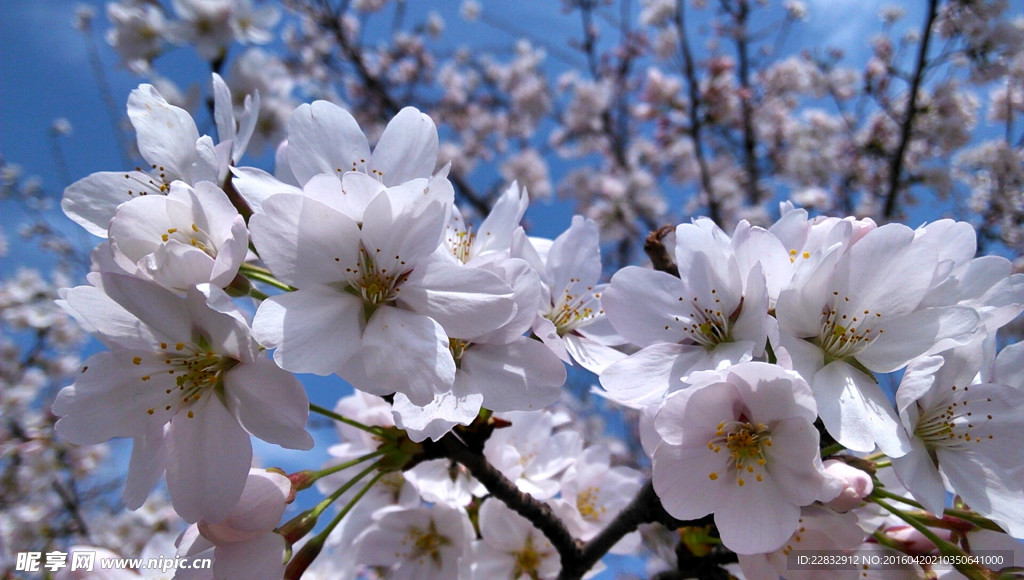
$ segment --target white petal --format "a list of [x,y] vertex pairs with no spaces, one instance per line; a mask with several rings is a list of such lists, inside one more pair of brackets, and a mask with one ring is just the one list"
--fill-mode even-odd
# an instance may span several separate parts
[[128,101],[128,115],[136,131],[139,150],[143,158],[157,170],[166,174],[168,182],[189,176],[192,163],[196,160],[196,142],[200,137],[194,121],[187,111],[169,104],[156,90],[152,85],[143,84],[131,92]]
[[639,408],[660,403],[667,394],[683,387],[682,379],[699,361],[707,358],[707,352],[703,347],[664,343],[649,346],[607,367],[600,376],[600,383],[607,392],[609,398],[623,405],[633,408]]
[[[973,309],[961,307],[943,307],[917,311],[907,315],[885,320],[879,327],[885,331],[856,356],[857,360],[875,372],[892,372],[904,366],[913,358],[927,352],[931,352],[967,342],[976,330],[979,320],[977,314]],[[944,347],[938,346],[947,340]]]
[[206,396],[187,411],[181,411],[172,419],[169,434],[166,474],[168,491],[175,510],[185,521],[192,522],[204,519],[210,522],[217,522],[227,517],[237,502],[244,487],[252,458],[251,439],[215,396]]
[[380,178],[385,185],[392,186],[417,178],[429,177],[433,172],[437,161],[438,139],[437,129],[430,117],[411,107],[405,107],[389,122],[375,147],[368,165],[368,171],[372,176]]
[[337,105],[326,101],[316,101],[311,104],[302,104],[292,114],[288,123],[288,159],[291,170],[300,184],[304,184],[315,175],[322,173],[340,173],[361,168],[371,159],[368,142],[352,115]]
[[[723,485],[735,485],[735,481],[726,481],[720,477],[727,473],[727,464],[725,455],[711,453],[706,447],[684,448],[664,444],[658,446],[653,456],[652,477],[654,488],[666,511],[678,519],[697,519],[721,508],[721,499],[723,492]],[[720,475],[719,480],[713,480],[709,477],[712,472]]]
[[253,580],[278,580],[283,576],[285,568],[285,539],[277,533],[267,533],[249,541],[218,546],[215,552],[213,572],[218,578],[245,578]]
[[362,336],[363,303],[360,299],[325,286],[314,285],[294,292],[274,296],[262,302],[253,320],[253,334],[261,344],[270,348],[277,347],[273,358],[282,368],[294,372],[307,372],[322,375],[332,374],[358,351]]
[[252,239],[261,257],[279,279],[289,284],[301,287],[316,283],[325,283],[347,280],[353,276],[346,269],[358,269],[359,228],[351,218],[305,196],[283,194],[273,196],[263,202],[263,213],[252,215],[249,223]]
[[251,363],[237,366],[225,374],[225,394],[229,407],[242,426],[251,434],[265,441],[291,449],[307,450],[313,448],[313,439],[305,429],[309,413],[308,402],[304,388],[297,378],[281,369],[268,359],[261,358]]
[[236,134],[235,119],[234,119],[232,98],[230,90],[219,74],[213,72],[212,77],[212,85],[214,101],[214,117],[218,140],[221,142],[234,140]]
[[376,310],[368,322],[364,333],[362,355],[368,375],[384,387],[405,393],[414,404],[425,405],[432,401],[435,393],[442,393],[451,389],[455,376],[455,366],[444,329],[429,317],[389,306],[382,306]]
[[684,296],[685,289],[680,279],[666,273],[633,266],[629,266],[616,273],[602,295],[601,304],[609,320],[618,332],[629,341],[640,346],[649,346],[658,342],[676,343],[688,337],[679,321],[690,311],[679,305],[691,298]]
[[941,516],[945,506],[946,498],[946,490],[938,469],[921,441],[915,438],[911,443],[911,450],[905,455],[892,459],[892,464],[895,474],[914,498],[934,514]]
[[279,193],[301,194],[302,190],[292,185],[282,182],[272,175],[260,169],[249,167],[231,167],[230,169],[233,175],[232,184],[253,211],[258,214],[262,209],[263,202],[272,195]]
[[[723,544],[737,553],[749,554],[770,552],[782,547],[797,528],[800,514],[800,508],[786,501],[779,492],[778,488],[770,482],[749,481],[743,486],[738,485],[736,481],[726,481],[715,515],[715,522],[721,534]],[[751,525],[751,512],[756,510],[756,525]]]
[[840,443],[852,451],[871,452],[876,445],[887,455],[897,458],[910,450],[908,435],[897,417],[892,405],[872,378],[843,361],[835,361],[822,368],[814,377],[812,386],[820,415],[828,432]]
[[512,289],[497,275],[483,270],[437,261],[432,261],[415,268],[400,289],[398,303],[406,308],[431,317],[441,324],[448,336],[466,339],[471,339],[496,329],[508,322],[515,313]]
[[126,507],[133,510],[137,509],[143,505],[160,478],[164,475],[167,450],[165,435],[166,431],[165,425],[151,424],[143,434],[139,434],[134,438],[128,476],[127,475],[123,497]]
[[522,336],[516,341],[504,345],[472,344],[463,357],[456,381],[474,385],[475,390],[483,394],[483,406],[494,411],[524,411],[541,409],[558,401],[562,393],[561,387],[566,380],[566,370],[562,361],[540,342]]
[[77,181],[66,188],[61,204],[63,210],[68,217],[93,234],[106,239],[109,223],[119,205],[141,195],[159,195],[163,193],[148,174],[137,171],[126,172],[97,172]]

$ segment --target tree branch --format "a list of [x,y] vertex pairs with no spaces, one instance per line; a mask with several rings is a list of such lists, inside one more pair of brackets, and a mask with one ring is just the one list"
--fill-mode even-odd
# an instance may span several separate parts
[[454,433],[449,433],[439,441],[448,457],[465,466],[476,479],[496,498],[528,520],[546,536],[558,552],[564,568],[579,560],[581,556],[580,547],[561,521],[546,504],[521,491],[486,460],[482,454],[472,451]]
[[909,145],[917,112],[917,101],[919,89],[922,82],[927,65],[927,53],[929,48],[933,24],[937,16],[938,0],[928,0],[928,14],[923,28],[923,32],[916,63],[912,78],[907,106],[900,129],[900,136],[897,148],[891,161],[888,184],[883,216],[886,220],[892,219],[896,211],[906,151]]
[[701,101],[695,63],[687,35],[685,24],[685,2],[679,1],[674,16],[674,20],[684,61],[684,72],[688,87],[689,107],[689,132],[694,145],[694,153],[699,168],[701,187],[708,200],[708,218],[721,225],[722,220],[722,212],[714,191],[709,165],[704,153],[702,132],[703,124],[701,117],[700,106]]

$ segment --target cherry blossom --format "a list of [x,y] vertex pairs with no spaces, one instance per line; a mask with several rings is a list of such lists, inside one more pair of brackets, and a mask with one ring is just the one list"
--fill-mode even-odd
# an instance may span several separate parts
[[201,182],[193,188],[181,181],[174,181],[166,194],[138,197],[119,205],[110,223],[108,247],[114,262],[125,272],[157,283],[181,294],[196,284],[209,283],[223,288],[231,284],[247,254],[249,237],[244,220],[221,189],[209,182]]
[[893,459],[893,466],[900,479],[914,497],[933,513],[942,514],[948,489],[960,495],[972,508],[1004,525],[1014,537],[1024,536],[1022,506],[1024,492],[1019,475],[1019,467],[1024,461],[1020,419],[1024,401],[1024,389],[992,383],[977,383],[975,376],[981,364],[979,344],[975,343],[934,356],[920,358],[909,365],[896,395],[901,419],[912,436],[911,450],[907,455]]
[[836,250],[816,261],[814,266],[800,269],[779,297],[776,309],[782,345],[792,357],[794,368],[810,382],[818,404],[818,412],[830,434],[843,445],[855,451],[870,451],[876,446],[892,457],[908,452],[910,443],[896,416],[896,412],[872,376],[865,371],[890,372],[901,368],[915,357],[948,342],[966,342],[976,330],[979,317],[974,310],[959,306],[929,306],[924,300],[933,289],[939,262],[933,245],[916,240],[915,232],[906,226],[891,224],[871,230],[842,253]]
[[133,437],[134,447],[124,498],[129,507],[138,508],[164,473],[175,510],[187,521],[220,521],[226,517],[242,492],[252,455],[250,435],[290,448],[310,449],[314,441],[304,429],[308,411],[305,393],[296,379],[261,356],[243,315],[223,292],[207,285],[191,288],[184,299],[144,281],[116,274],[93,275],[94,286],[81,286],[65,291],[60,305],[111,349],[86,359],[74,384],[62,390],[52,408],[61,418],[55,427],[61,436],[81,444],[98,443],[114,437]]
[[278,194],[267,199],[249,222],[255,248],[280,280],[299,289],[269,298],[261,304],[254,321],[254,331],[262,343],[275,348],[274,359],[286,371],[337,374],[362,390],[379,396],[401,391],[419,406],[429,403],[435,395],[451,391],[457,369],[448,336],[472,339],[503,325],[514,313],[511,288],[499,277],[486,271],[462,267],[431,257],[442,238],[451,201],[422,179],[372,193],[358,221],[349,215],[344,189],[321,194],[320,184],[338,182],[333,175],[325,175],[307,182],[303,194]]
[[682,224],[675,229],[675,258],[680,276],[631,266],[616,273],[601,300],[610,321],[621,335],[641,347],[640,351],[609,367],[601,376],[601,382],[611,399],[629,406],[640,407],[659,403],[665,395],[682,387],[685,375],[763,357],[772,321],[768,315],[768,299],[764,270],[756,259],[746,259],[745,246],[758,246],[765,255],[774,252],[784,260],[784,251],[766,231],[741,222],[732,240],[710,220],[702,219],[692,224]]
[[[800,508],[818,500],[831,500],[840,490],[825,476],[818,458],[818,434],[811,424],[816,415],[813,396],[807,384],[797,375],[766,363],[750,362],[735,365],[724,371],[700,373],[693,385],[668,397],[655,418],[655,428],[662,441],[654,452],[652,482],[667,511],[679,519],[693,519],[713,513],[724,544],[741,555],[777,550],[798,527]],[[750,514],[757,513],[756,526],[749,521]]]
[[184,557],[213,557],[215,563],[208,578],[236,577],[276,579],[283,576],[286,544],[284,538],[275,532],[292,492],[290,480],[281,474],[259,469],[251,469],[237,504],[223,521],[212,523],[201,520],[187,528],[178,539],[178,555]]
[[392,578],[401,579],[426,578],[457,578],[459,560],[474,535],[472,526],[464,511],[441,504],[431,507],[420,507],[411,509],[395,508],[386,508],[375,514],[373,523],[357,540],[358,550],[355,556],[362,563],[388,567]]

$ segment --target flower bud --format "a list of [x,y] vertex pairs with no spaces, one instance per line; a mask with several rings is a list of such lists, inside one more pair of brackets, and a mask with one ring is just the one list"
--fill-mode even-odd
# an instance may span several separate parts
[[860,505],[865,497],[873,491],[873,482],[869,474],[842,461],[836,460],[828,460],[824,462],[824,469],[827,474],[841,483],[843,488],[837,497],[826,503],[826,505],[837,512],[844,513]]

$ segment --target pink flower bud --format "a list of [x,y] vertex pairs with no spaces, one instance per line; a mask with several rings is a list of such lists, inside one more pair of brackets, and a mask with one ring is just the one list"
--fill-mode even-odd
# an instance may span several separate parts
[[864,498],[872,492],[873,486],[871,476],[865,472],[839,460],[828,460],[823,463],[826,474],[841,482],[843,488],[837,497],[826,503],[826,505],[837,512],[844,513],[860,505]]
[[[905,552],[912,555],[926,554],[934,552],[937,548],[934,543],[925,536],[919,531],[908,525],[901,525],[888,528],[884,531],[885,535],[901,544]],[[931,531],[944,540],[949,541],[952,537],[953,532],[949,530],[937,528],[931,528]]]

